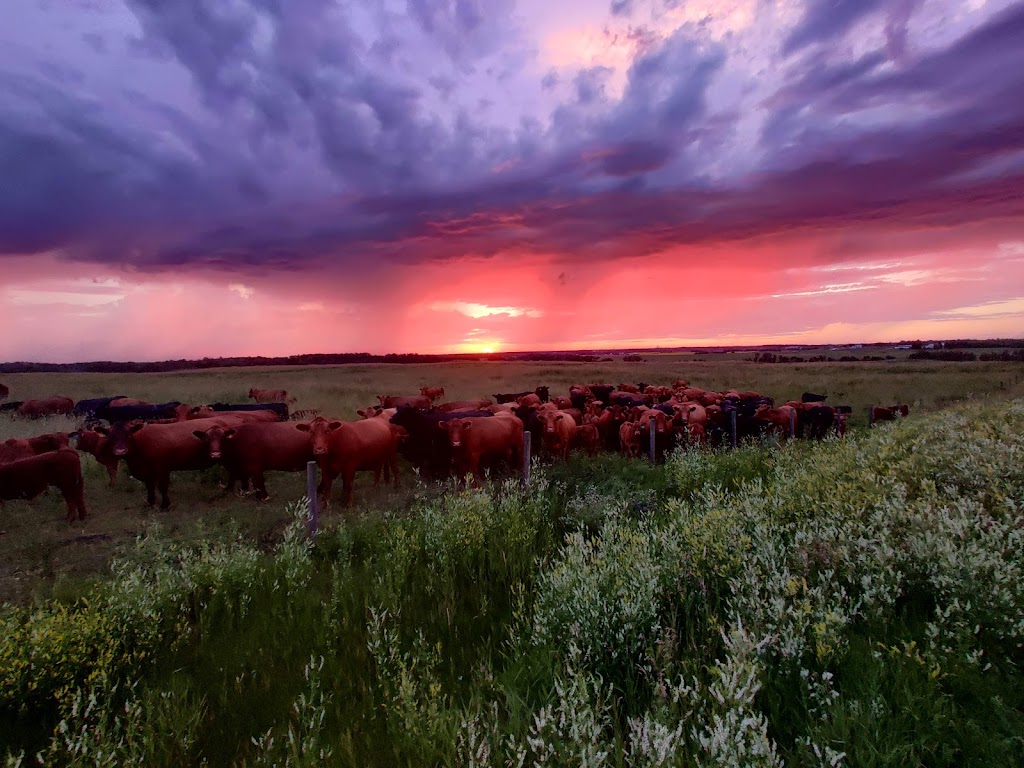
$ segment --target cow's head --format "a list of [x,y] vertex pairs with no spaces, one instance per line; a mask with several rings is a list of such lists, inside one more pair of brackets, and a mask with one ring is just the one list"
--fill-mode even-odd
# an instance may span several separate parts
[[256,392],[255,388],[251,388],[248,392],[248,397],[250,398],[254,398],[256,394]]
[[309,433],[312,452],[317,456],[325,456],[329,450],[329,442],[330,434],[343,426],[343,422],[337,420],[329,421],[321,417],[317,417],[308,423],[297,423],[295,426],[298,430]]
[[438,428],[447,432],[450,444],[452,448],[460,448],[465,435],[472,427],[472,420],[468,418],[460,418],[447,421],[442,421],[437,424]]
[[543,428],[543,431],[547,433],[554,433],[556,430],[556,426],[561,414],[556,410],[546,410],[538,412],[537,416]]
[[109,428],[100,426],[95,428],[96,432],[107,437],[111,442],[114,455],[118,457],[126,457],[129,452],[129,440],[130,436],[138,432],[146,426],[144,422],[138,421],[116,423]]
[[359,409],[356,411],[357,415],[364,419],[374,418],[378,416],[383,412],[383,408],[379,405],[371,406],[363,409]]
[[226,428],[216,425],[204,430],[197,430],[193,431],[193,436],[208,445],[208,454],[211,459],[217,460],[221,459],[223,443],[234,438],[236,434],[235,428]]
[[904,417],[908,416],[909,412],[909,405],[905,404],[901,404],[896,407],[896,411],[902,416]]
[[535,394],[540,398],[542,402],[547,402],[550,396],[549,393],[549,386],[538,386],[535,390]]

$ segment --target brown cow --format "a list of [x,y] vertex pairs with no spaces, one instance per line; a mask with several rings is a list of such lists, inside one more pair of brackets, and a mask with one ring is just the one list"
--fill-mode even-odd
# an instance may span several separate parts
[[592,424],[586,424],[577,427],[574,442],[574,447],[578,447],[586,451],[587,455],[594,458],[600,450],[601,446],[601,437],[596,425]]
[[893,421],[899,418],[908,416],[909,412],[909,406],[905,404],[900,404],[889,407],[872,407],[871,412],[871,422],[874,423],[880,421]]
[[516,466],[522,455],[524,429],[522,421],[512,414],[500,413],[488,418],[480,417],[459,418],[437,423],[438,428],[447,432],[457,470],[461,476],[470,471],[477,485],[483,478],[481,463],[485,460],[508,460]]
[[114,486],[117,477],[119,458],[115,455],[113,444],[108,437],[93,430],[83,430],[78,433],[76,445],[78,450],[93,455],[97,462],[106,469],[109,477],[109,485]]
[[430,398],[424,395],[414,396],[378,395],[377,397],[380,403],[383,408],[389,408],[403,406],[410,406],[421,409],[425,409],[430,407],[432,402]]
[[84,488],[80,460],[77,452],[67,448],[57,450],[16,460],[0,466],[0,501],[18,499],[33,499],[51,486],[59,489],[67,505],[67,521],[84,520],[87,515],[83,494]]
[[772,431],[776,432],[781,437],[788,437],[790,433],[790,427],[791,423],[795,425],[795,408],[784,405],[774,409],[766,404],[758,407],[755,412],[753,418]]
[[52,415],[73,413],[74,401],[67,397],[56,396],[48,398],[35,399],[24,401],[17,411],[18,415],[27,418],[39,418]]
[[307,462],[314,459],[308,434],[296,429],[296,424],[287,422],[269,423],[244,423],[237,426],[215,425],[193,432],[194,436],[206,443],[210,458],[223,464],[228,473],[227,493],[233,492],[236,481],[241,481],[243,489],[248,488],[250,481],[260,499],[268,499],[265,481],[265,471],[281,471],[296,472],[306,470]]
[[[234,417],[244,423],[250,423],[275,422],[279,420],[279,414],[274,410],[233,410],[215,411],[211,406],[192,406],[185,415],[185,421],[211,418],[216,417]],[[182,420],[179,413],[178,421]]]
[[482,398],[474,400],[455,401],[436,405],[435,409],[440,412],[453,412],[462,411],[481,410],[493,405],[493,400],[486,398]]
[[434,387],[432,386],[423,386],[421,389],[421,395],[427,397],[432,402],[444,396],[445,392],[443,386]]
[[553,456],[558,456],[567,461],[570,449],[576,434],[577,426],[575,421],[571,415],[560,411],[548,411],[538,412],[537,417],[542,426],[542,441],[544,449]]
[[306,434],[314,459],[318,462],[321,472],[320,494],[324,503],[328,502],[334,479],[340,475],[343,483],[343,503],[347,505],[351,502],[354,478],[357,471],[370,470],[374,471],[375,485],[379,485],[381,469],[391,469],[396,484],[398,479],[397,450],[403,432],[383,418],[371,418],[356,422],[328,421],[320,416],[308,423],[300,423],[291,425],[297,430]]
[[606,408],[594,422],[602,436],[603,441],[607,449],[614,450],[620,446],[619,438],[620,427],[626,420],[623,407],[619,405],[614,405]]
[[627,457],[639,457],[641,453],[640,426],[637,422],[623,422],[619,429],[619,442],[621,450],[625,453]]
[[213,464],[206,444],[195,437],[194,431],[202,431],[214,425],[233,426],[243,423],[236,416],[219,417],[162,424],[147,424],[137,421],[115,424],[109,428],[97,427],[95,431],[108,436],[113,445],[114,455],[125,460],[129,473],[146,484],[147,492],[147,501],[150,506],[155,505],[155,491],[159,488],[161,495],[161,510],[170,508],[169,485],[171,472],[185,470],[206,469]]
[[68,447],[70,437],[68,433],[51,433],[34,437],[21,439],[11,438],[0,444],[0,462],[7,462]]
[[286,389],[266,389],[250,388],[247,396],[259,403],[280,402],[291,404],[296,402],[296,398],[290,396]]
[[520,406],[530,406],[537,407],[541,405],[542,401],[540,396],[534,393],[531,393],[517,398],[515,402]]

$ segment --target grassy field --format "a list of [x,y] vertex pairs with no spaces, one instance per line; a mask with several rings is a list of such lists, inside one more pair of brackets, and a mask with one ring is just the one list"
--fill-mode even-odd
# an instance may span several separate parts
[[[77,399],[123,394],[153,402],[245,402],[249,387],[286,388],[298,398],[295,408],[316,408],[327,416],[353,420],[357,409],[376,402],[376,394],[415,394],[423,384],[443,384],[447,399],[465,399],[549,385],[553,393],[566,393],[570,383],[641,381],[665,384],[682,377],[703,388],[755,389],[784,402],[808,390],[829,395],[830,402],[853,405],[852,428],[864,428],[868,404],[910,402],[913,416],[957,402],[999,401],[1024,395],[1024,370],[1019,364],[915,362],[800,364],[752,364],[731,354],[699,355],[648,355],[644,363],[459,363],[432,365],[389,365],[251,369],[241,368],[162,374],[15,374],[4,377],[14,400],[61,394]],[[267,479],[272,500],[264,503],[222,495],[220,470],[174,474],[171,486],[172,510],[166,514],[146,508],[144,487],[121,468],[117,486],[108,489],[104,470],[88,455],[82,455],[89,519],[69,527],[64,521],[63,500],[54,491],[33,502],[8,502],[0,513],[0,602],[80,594],[95,578],[107,578],[112,557],[129,549],[140,534],[171,541],[228,543],[241,536],[266,547],[279,538],[285,526],[284,502],[300,498],[304,492],[303,476],[272,472]],[[329,526],[343,520],[407,507],[417,493],[426,493],[406,465],[400,487],[374,489],[369,476],[357,476],[355,502],[349,511],[335,506],[324,522]],[[37,422],[0,418],[0,439],[75,429],[77,421],[56,417]]]
[[313,546],[305,538],[301,509],[270,502],[280,519],[277,536],[229,539],[186,519],[187,489],[178,508],[162,516],[132,508],[96,515],[181,522],[179,531],[155,530],[122,553],[111,574],[76,599],[69,594],[0,612],[0,738],[10,765],[411,766],[1015,766],[1024,763],[1024,464],[1024,400],[959,404],[826,443],[751,444],[734,451],[678,453],[657,467],[608,455],[540,469],[525,493],[515,481],[474,489],[370,498],[365,509],[332,518]]

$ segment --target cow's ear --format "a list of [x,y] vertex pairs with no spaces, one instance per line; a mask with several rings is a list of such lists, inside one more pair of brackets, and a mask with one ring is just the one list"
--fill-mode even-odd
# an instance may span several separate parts
[[311,425],[307,423],[298,423],[294,425],[296,429],[305,432],[309,432],[311,428]]
[[96,426],[92,430],[102,435],[109,435],[109,428],[102,426]]
[[383,395],[376,395],[377,399],[381,402],[382,406],[386,397]]
[[440,430],[448,431],[448,427],[447,422],[442,421],[438,421],[436,425]]
[[236,428],[230,428],[224,432],[223,437],[225,439],[231,439],[235,437],[236,433]]
[[328,426],[331,431],[336,430],[343,426],[343,421],[331,421]]
[[194,429],[193,434],[196,438],[200,440],[205,440],[206,436],[205,432],[199,430],[195,430]]
[[137,432],[142,429],[146,426],[145,424],[140,422],[141,423],[136,423],[130,426],[128,430],[129,433],[133,433]]
[[467,421],[469,420],[463,422],[461,429],[466,430],[470,429],[472,425],[471,421]]

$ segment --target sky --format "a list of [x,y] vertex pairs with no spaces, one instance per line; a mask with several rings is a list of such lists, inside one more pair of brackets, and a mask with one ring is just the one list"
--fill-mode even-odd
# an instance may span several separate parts
[[1001,0],[133,0],[7,0],[0,38],[0,323],[0,361],[142,360],[329,352],[461,352],[772,343],[838,343],[1024,335],[1024,3]]

